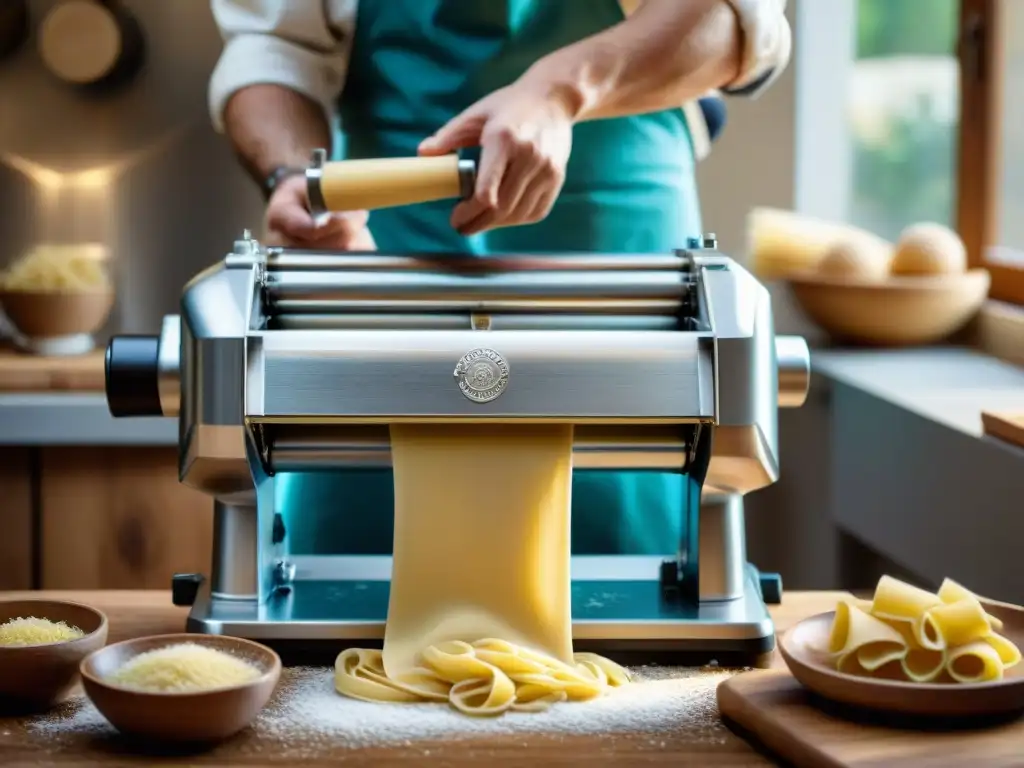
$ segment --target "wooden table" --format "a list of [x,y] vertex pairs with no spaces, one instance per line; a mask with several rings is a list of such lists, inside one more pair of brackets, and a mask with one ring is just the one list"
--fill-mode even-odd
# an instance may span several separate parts
[[[424,744],[339,750],[324,761],[302,759],[304,765],[417,766],[426,764],[456,768],[483,765],[520,766],[564,766],[631,765],[700,766],[704,768],[744,768],[775,764],[732,733],[719,743],[690,743],[684,734],[666,733],[653,740],[650,734],[610,734],[603,736],[558,736],[525,734],[496,738],[442,742],[429,745],[429,759],[424,759]],[[38,744],[32,742],[20,720],[0,718],[0,766],[59,765],[63,766],[124,765],[203,765],[261,766],[294,764],[287,754],[267,754],[255,759],[249,754],[232,756],[230,743],[220,747],[214,755],[194,755],[182,758],[135,757],[93,750],[81,755],[64,753],[41,756]],[[134,637],[183,631],[186,611],[172,606],[167,591],[120,591],[90,592],[50,591],[5,593],[3,597],[42,597],[74,600],[94,606],[108,614],[110,643]],[[771,609],[777,629],[783,631],[806,616],[831,609],[843,593],[831,592],[786,593],[783,605]]]

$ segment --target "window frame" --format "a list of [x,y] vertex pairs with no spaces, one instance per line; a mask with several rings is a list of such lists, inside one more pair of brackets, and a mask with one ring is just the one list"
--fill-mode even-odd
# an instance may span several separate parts
[[1024,304],[1024,268],[988,262],[985,258],[986,248],[998,244],[1002,150],[1002,128],[1005,61],[1002,39],[997,33],[1003,17],[1000,0],[961,0],[957,51],[960,71],[960,129],[957,165],[958,182],[956,222],[966,246],[970,268],[986,268],[991,276],[990,298],[1017,304]]

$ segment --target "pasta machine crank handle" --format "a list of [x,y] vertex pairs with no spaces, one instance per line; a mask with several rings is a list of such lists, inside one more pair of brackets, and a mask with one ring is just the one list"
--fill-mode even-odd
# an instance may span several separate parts
[[158,378],[159,337],[155,335],[117,335],[109,341],[105,355],[105,388],[109,411],[114,418],[127,417],[156,417],[163,416],[159,395]]
[[116,335],[109,340],[105,356],[105,389],[109,412],[114,418],[135,417],[178,417],[180,405],[180,316],[170,315],[164,318],[160,335]]
[[476,162],[469,159],[461,159],[455,154],[431,157],[410,157],[363,159],[327,162],[325,149],[318,149],[313,152],[312,162],[306,173],[308,198],[311,212],[314,216],[321,216],[331,212],[378,209],[453,198],[466,198],[472,195],[476,180]]

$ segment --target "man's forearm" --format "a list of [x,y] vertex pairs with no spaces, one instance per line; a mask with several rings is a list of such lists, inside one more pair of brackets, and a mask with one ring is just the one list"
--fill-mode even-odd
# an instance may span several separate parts
[[331,143],[330,129],[321,107],[306,97],[290,89],[278,85],[260,84],[247,87],[236,92],[226,104],[224,115],[225,130],[242,164],[257,183],[262,185],[270,174],[280,166],[304,166],[308,164],[312,150],[318,148],[330,149]]
[[743,44],[742,27],[732,7],[724,0],[646,0],[627,20],[596,35],[556,51],[537,62],[525,77],[564,101],[578,121],[650,112],[675,107],[734,81],[740,74]]

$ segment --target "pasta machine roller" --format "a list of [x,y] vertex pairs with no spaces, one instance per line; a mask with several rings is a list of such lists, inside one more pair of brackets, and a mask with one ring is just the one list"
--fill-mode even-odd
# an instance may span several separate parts
[[[175,603],[191,605],[189,631],[237,635],[280,644],[348,640],[363,644],[383,638],[391,564],[389,555],[309,554],[293,547],[293,525],[275,505],[275,486],[293,473],[348,472],[390,466],[389,425],[401,422],[567,422],[574,425],[574,470],[646,470],[685,474],[686,518],[681,541],[665,541],[664,556],[573,555],[573,632],[577,645],[607,652],[691,651],[713,658],[759,656],[774,648],[774,630],[765,604],[781,599],[779,578],[759,572],[746,562],[743,497],[778,480],[777,408],[802,405],[810,382],[809,352],[803,338],[775,336],[770,295],[741,265],[718,252],[714,236],[693,239],[677,252],[648,254],[511,254],[482,259],[416,254],[314,252],[263,246],[246,232],[227,255],[185,286],[178,315],[166,317],[159,336],[114,336],[106,352],[107,399],[113,416],[165,416],[180,421],[180,480],[213,499],[214,539],[211,574],[174,576]],[[465,188],[466,165],[453,158],[416,180],[418,199],[460,196]],[[320,157],[308,173],[311,200],[330,206],[343,194],[326,186],[345,171]]]

